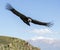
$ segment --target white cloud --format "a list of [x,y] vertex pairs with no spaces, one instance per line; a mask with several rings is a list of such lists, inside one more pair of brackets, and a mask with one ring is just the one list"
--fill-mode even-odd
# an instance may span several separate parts
[[41,40],[43,42],[51,44],[55,42],[56,39],[47,37],[39,36],[41,37],[35,37],[30,40],[34,41]]
[[31,38],[32,40],[45,39],[49,40],[60,39],[60,35],[59,37],[60,33],[50,29],[45,28],[43,29],[33,29],[28,32],[36,35]]
[[54,40],[54,38],[45,37],[41,36],[37,37],[32,38],[32,40],[36,40],[43,39]]
[[33,33],[42,34],[52,33],[53,31],[49,29],[34,29],[30,31]]
[[59,32],[57,32],[53,30],[45,28],[46,29],[34,29],[29,32],[31,33],[35,33],[36,35],[36,36],[31,38],[31,40],[35,41],[40,40],[44,40],[42,41],[50,44],[54,43],[56,39],[60,37],[60,36],[57,35],[60,35]]

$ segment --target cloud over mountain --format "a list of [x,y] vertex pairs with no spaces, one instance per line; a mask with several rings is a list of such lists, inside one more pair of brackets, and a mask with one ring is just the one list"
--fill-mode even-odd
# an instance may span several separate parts
[[27,41],[34,46],[42,48],[40,49],[42,50],[60,50],[60,40],[51,38],[43,37],[40,37],[33,39]]

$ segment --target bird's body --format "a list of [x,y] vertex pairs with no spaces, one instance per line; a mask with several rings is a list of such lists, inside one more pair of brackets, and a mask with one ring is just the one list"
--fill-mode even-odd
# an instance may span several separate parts
[[41,22],[37,20],[35,20],[31,18],[24,15],[16,10],[9,4],[7,5],[7,9],[11,11],[12,13],[16,15],[20,18],[21,18],[23,22],[30,26],[30,22],[36,24],[40,25],[49,26],[51,25],[51,23]]

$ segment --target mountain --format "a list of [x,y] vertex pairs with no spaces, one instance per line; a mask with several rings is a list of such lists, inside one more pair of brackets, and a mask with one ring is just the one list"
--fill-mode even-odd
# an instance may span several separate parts
[[30,44],[24,40],[12,37],[2,36],[0,36],[0,50],[41,50],[39,48],[35,47],[34,47]]
[[60,50],[60,40],[54,39],[37,39],[35,40],[28,40],[28,42],[34,46],[38,47],[42,50]]

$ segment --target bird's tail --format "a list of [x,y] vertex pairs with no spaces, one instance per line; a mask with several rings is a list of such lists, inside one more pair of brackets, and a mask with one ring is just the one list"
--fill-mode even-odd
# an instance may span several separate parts
[[6,9],[10,10],[15,9],[9,4],[7,4],[6,7]]

